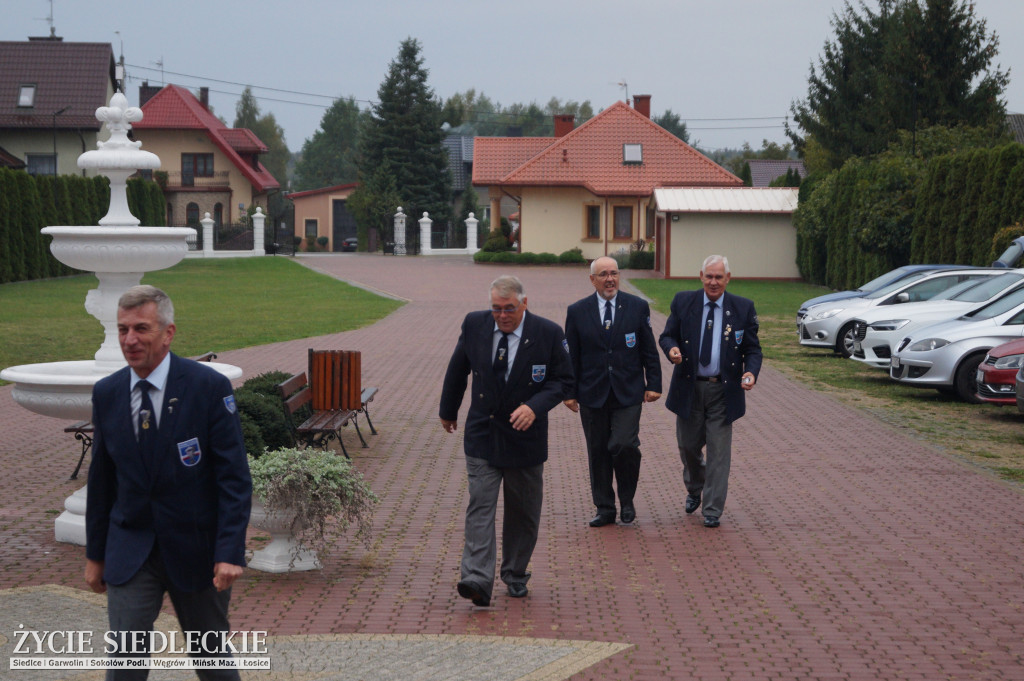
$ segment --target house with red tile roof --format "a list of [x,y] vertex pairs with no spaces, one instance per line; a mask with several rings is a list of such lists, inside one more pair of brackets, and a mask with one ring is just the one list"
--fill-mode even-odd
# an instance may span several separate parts
[[[269,149],[251,130],[230,128],[209,110],[205,89],[201,89],[199,99],[186,89],[176,85],[167,85],[141,104],[143,119],[133,125],[132,136],[142,143],[142,148],[159,156],[163,167],[153,175],[162,185],[167,202],[167,225],[196,225],[207,211],[218,225],[239,222],[250,206],[258,206],[268,213],[267,197],[279,189],[279,183],[259,161],[259,156]],[[140,89],[140,101],[152,90],[147,85]]]
[[77,159],[83,152],[97,148],[95,143],[109,139],[109,132],[95,117],[96,109],[107,105],[115,90],[115,62],[111,44],[65,42],[59,37],[52,35],[44,38],[32,38],[24,42],[0,42],[0,149],[4,150],[0,165],[25,168],[30,174],[87,174],[77,166]]
[[635,96],[635,108],[619,101],[574,130],[572,116],[556,116],[554,138],[498,138],[478,137],[474,140],[473,185],[486,188],[492,215],[499,215],[502,197],[515,199],[520,217],[520,247],[522,251],[559,253],[578,246],[588,260],[626,249],[636,241],[654,242],[655,234],[654,212],[651,203],[655,187],[741,187],[741,180],[650,120],[650,95]]

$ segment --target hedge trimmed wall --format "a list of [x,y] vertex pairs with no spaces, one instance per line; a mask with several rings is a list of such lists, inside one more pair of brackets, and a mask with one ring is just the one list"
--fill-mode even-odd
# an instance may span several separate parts
[[[73,175],[51,176],[32,176],[23,171],[0,168],[0,283],[38,279],[72,274],[77,272],[56,260],[49,251],[49,238],[40,232],[45,226],[94,226],[105,215],[109,207],[109,180],[104,176],[82,177]],[[133,179],[128,181],[128,204],[133,214],[140,219],[141,225],[164,226],[164,198],[159,186],[155,182]]]
[[797,233],[798,266],[804,280],[836,289],[851,289],[891,269],[910,263],[943,263],[988,266],[1009,244],[1012,239],[1024,232],[1024,145],[1016,143],[937,156],[925,161],[913,157],[885,155],[871,160],[852,158],[841,168],[821,178],[812,178],[801,187],[799,206],[793,217]]

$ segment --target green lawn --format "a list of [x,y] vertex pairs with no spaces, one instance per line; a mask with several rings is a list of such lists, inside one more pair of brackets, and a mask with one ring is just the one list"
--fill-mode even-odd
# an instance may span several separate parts
[[[189,259],[167,270],[146,274],[142,281],[165,290],[175,303],[176,336],[173,349],[181,355],[190,356],[209,351],[216,352],[355,329],[376,322],[402,305],[400,301],[384,298],[307,269],[287,258]],[[102,326],[84,310],[85,294],[99,284],[92,274],[58,279],[0,285],[0,368],[29,363],[91,358],[103,340]]]

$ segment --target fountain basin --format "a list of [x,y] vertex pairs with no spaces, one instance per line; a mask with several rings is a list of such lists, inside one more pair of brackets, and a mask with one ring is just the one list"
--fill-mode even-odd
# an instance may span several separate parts
[[[34,413],[70,420],[90,420],[92,413],[91,395],[94,384],[110,373],[108,369],[98,368],[96,360],[83,360],[21,365],[0,370],[0,379],[16,383],[11,394],[16,403]],[[243,373],[241,368],[233,365],[211,362],[206,365],[232,380],[240,378]]]
[[144,227],[52,226],[41,229],[42,233],[53,236],[49,249],[58,260],[75,269],[92,272],[117,273],[135,272],[140,273],[168,268],[180,262],[188,252],[186,238],[195,236],[197,232],[193,228],[173,227]]

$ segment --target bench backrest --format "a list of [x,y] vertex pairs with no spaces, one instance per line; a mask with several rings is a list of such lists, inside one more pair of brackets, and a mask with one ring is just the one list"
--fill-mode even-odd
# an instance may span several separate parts
[[283,402],[288,416],[290,417],[303,406],[311,401],[312,397],[312,392],[309,387],[305,373],[299,373],[292,376],[288,379],[277,386],[278,390]]
[[312,392],[312,407],[315,411],[334,410],[358,410],[361,406],[361,353],[357,351],[331,350],[317,350],[309,349],[309,386]]

